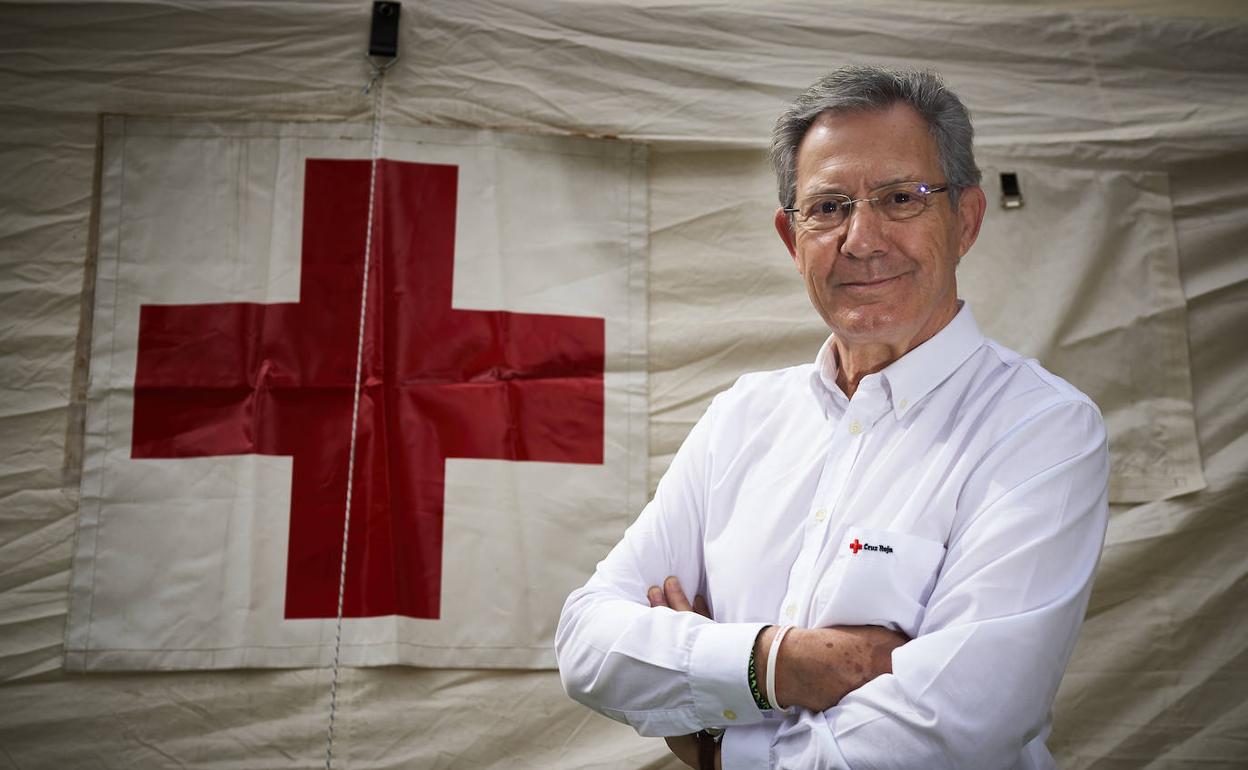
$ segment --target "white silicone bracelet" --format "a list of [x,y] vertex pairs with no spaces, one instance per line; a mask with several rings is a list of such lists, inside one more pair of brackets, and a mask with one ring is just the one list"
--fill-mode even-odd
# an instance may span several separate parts
[[786,625],[780,627],[772,641],[768,654],[767,670],[765,680],[766,696],[773,709],[786,714],[791,713],[790,709],[781,707],[777,698],[775,684],[779,648],[784,637],[793,626]]

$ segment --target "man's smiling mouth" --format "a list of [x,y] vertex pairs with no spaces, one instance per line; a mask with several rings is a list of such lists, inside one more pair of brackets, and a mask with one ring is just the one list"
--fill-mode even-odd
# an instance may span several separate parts
[[899,274],[894,276],[883,278],[872,279],[861,281],[844,281],[838,284],[840,288],[857,289],[871,289],[883,287],[889,285],[905,274]]

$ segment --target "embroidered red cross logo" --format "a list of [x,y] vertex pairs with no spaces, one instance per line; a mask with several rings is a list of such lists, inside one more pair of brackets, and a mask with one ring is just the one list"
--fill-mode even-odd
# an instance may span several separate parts
[[[603,455],[604,319],[451,309],[457,167],[380,160],[366,319],[364,356],[344,614],[351,617],[394,615],[436,619],[440,612],[444,467],[447,457],[601,464]],[[322,618],[336,615],[370,168],[365,160],[310,160],[306,162],[301,286],[298,303],[240,303],[179,306],[144,305],[141,310],[135,390],[132,457],[167,458],[241,454],[293,456],[285,614],[287,618]]]
[[853,542],[849,546],[850,550],[856,555],[862,548],[861,544],[856,537]]

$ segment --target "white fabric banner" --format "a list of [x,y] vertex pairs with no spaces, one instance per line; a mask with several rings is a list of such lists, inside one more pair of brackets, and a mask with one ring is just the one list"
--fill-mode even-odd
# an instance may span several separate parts
[[[197,123],[117,118],[105,126],[98,261],[79,531],[74,563],[65,665],[72,670],[320,666],[332,662],[369,195],[369,127],[358,124]],[[521,668],[553,666],[551,640],[560,605],[644,502],[646,456],[645,149],[626,142],[512,136],[488,132],[386,127],[376,181],[342,641],[343,664]]]
[[[975,302],[978,321],[997,340],[1038,360],[1092,397],[1104,415],[1108,429],[1111,460],[1109,498],[1112,503],[1139,503],[1185,495],[1206,488],[1197,438],[1187,334],[1186,302],[1182,291],[1168,177],[1162,172],[1114,168],[1079,169],[985,156],[983,185],[991,206],[978,241],[959,267],[959,293]],[[1014,174],[1024,203],[1015,209],[1001,206],[1001,172]]]

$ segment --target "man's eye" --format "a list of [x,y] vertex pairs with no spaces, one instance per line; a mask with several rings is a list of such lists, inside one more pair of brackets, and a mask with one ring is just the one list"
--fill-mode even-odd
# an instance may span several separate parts
[[904,205],[913,202],[915,198],[914,194],[908,191],[895,191],[889,194],[886,200],[887,203],[895,205]]
[[812,215],[819,216],[824,216],[836,214],[840,210],[841,204],[838,200],[824,200],[816,203],[812,208]]

